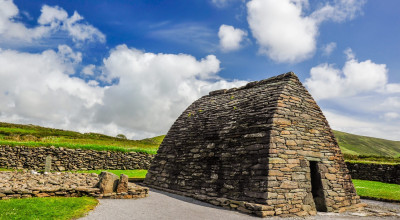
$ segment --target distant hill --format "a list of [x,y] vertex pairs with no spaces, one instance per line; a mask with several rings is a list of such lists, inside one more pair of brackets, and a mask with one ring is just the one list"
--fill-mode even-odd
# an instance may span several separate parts
[[118,135],[118,137],[114,137],[96,133],[83,133],[58,129],[49,128],[33,125],[24,125],[0,122],[0,144],[7,145],[22,145],[35,147],[36,146],[51,146],[72,148],[76,148],[100,150],[132,151],[134,151],[155,154],[165,135],[158,136],[153,138],[149,138],[141,140],[127,140],[124,135]]
[[334,134],[342,151],[342,153],[346,154],[355,155],[366,155],[377,156],[396,157],[400,157],[400,141],[393,141],[377,138],[370,137],[351,134],[333,130]]
[[[79,147],[92,149],[107,150],[139,151],[155,154],[165,135],[161,135],[156,137],[139,140],[130,140],[122,138],[113,137],[102,134],[94,133],[83,133],[58,129],[48,128],[32,125],[24,125],[0,122],[0,144],[18,144],[30,146],[62,146],[74,148],[79,148]],[[333,130],[343,154],[354,155],[368,155],[375,156],[400,157],[400,141],[393,141],[377,138],[362,136]]]

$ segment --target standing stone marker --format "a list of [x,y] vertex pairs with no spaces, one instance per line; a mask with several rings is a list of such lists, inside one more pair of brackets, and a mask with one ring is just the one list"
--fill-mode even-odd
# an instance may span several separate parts
[[317,211],[339,212],[362,207],[353,185],[341,151],[325,117],[316,103],[294,73],[291,72],[264,80],[249,83],[243,87],[211,92],[190,105],[175,122],[165,137],[149,170],[144,183],[155,188],[191,197],[225,207],[260,216],[300,216],[315,215]]
[[49,173],[51,170],[51,166],[52,158],[50,155],[46,157],[45,160],[45,172]]

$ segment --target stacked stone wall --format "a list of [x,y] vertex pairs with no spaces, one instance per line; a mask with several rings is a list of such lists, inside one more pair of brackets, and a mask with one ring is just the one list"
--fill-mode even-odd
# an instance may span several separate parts
[[45,159],[48,155],[52,157],[52,170],[56,171],[75,170],[90,170],[107,169],[114,170],[137,169],[149,169],[151,161],[155,156],[146,153],[132,152],[101,151],[89,150],[49,147],[36,147],[14,146],[0,146],[0,168],[20,169],[45,170]]
[[387,183],[400,184],[400,164],[396,165],[374,164],[356,163],[346,162],[346,164],[348,168],[353,179],[357,179],[375,181],[383,182]]

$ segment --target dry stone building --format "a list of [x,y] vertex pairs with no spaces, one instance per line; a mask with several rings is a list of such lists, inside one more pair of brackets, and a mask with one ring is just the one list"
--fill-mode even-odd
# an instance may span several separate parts
[[333,134],[321,110],[294,73],[290,72],[269,79],[249,83],[243,87],[211,92],[190,105],[175,122],[164,139],[146,177],[145,182],[148,186],[198,199],[229,208],[262,216],[300,216],[315,215],[317,211],[341,211],[361,207],[341,152]]

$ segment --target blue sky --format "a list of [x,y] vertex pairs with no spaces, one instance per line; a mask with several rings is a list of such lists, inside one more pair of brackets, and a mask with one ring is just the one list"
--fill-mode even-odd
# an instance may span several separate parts
[[141,138],[166,133],[176,118],[190,103],[212,90],[240,86],[249,81],[259,80],[290,71],[294,71],[319,104],[334,129],[357,134],[400,140],[400,41],[400,18],[398,14],[399,2],[395,0],[377,1],[333,0],[320,1],[310,0],[188,0],[165,1],[18,1],[0,0],[0,73],[0,120],[17,123],[29,123],[84,132],[91,131],[114,135],[122,133],[131,138]]

